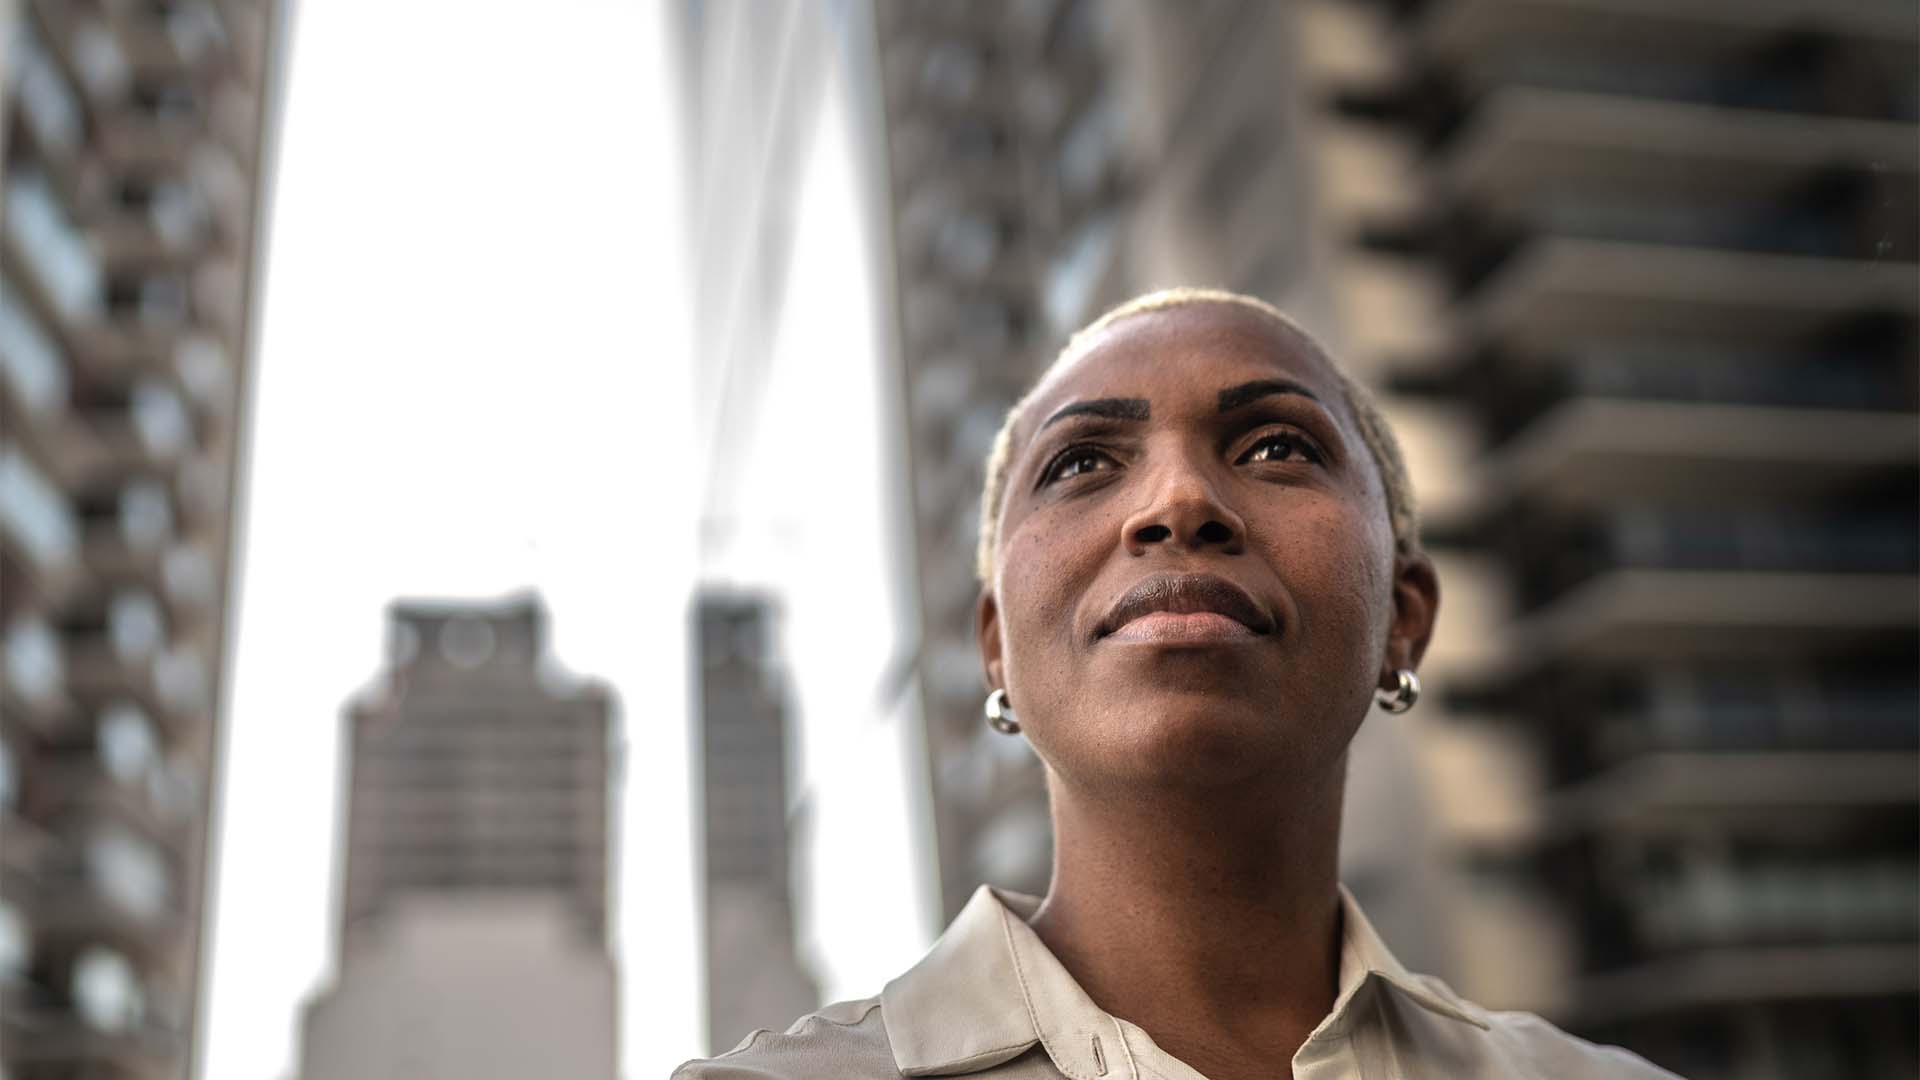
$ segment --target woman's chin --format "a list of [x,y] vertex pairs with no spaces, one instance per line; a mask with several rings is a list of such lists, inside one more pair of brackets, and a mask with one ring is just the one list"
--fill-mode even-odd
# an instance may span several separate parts
[[1129,783],[1156,786],[1197,787],[1233,786],[1262,775],[1285,774],[1310,766],[1327,740],[1294,729],[1269,702],[1232,702],[1214,694],[1154,695],[1111,711],[1102,720],[1088,722],[1099,734],[1078,746],[1086,772]]

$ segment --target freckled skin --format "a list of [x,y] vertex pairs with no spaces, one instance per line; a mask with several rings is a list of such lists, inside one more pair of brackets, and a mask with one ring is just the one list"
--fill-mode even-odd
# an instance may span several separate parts
[[[1047,771],[1056,838],[1053,883],[1031,925],[1096,1003],[1146,1030],[1161,1047],[1215,1080],[1274,1075],[1331,1008],[1338,971],[1337,847],[1347,748],[1377,689],[1393,688],[1396,668],[1417,666],[1431,632],[1439,591],[1428,559],[1396,550],[1379,474],[1319,347],[1290,328],[1235,304],[1197,303],[1133,315],[1107,327],[1041,387],[1014,432],[995,577],[979,601],[978,638],[990,687],[1002,688]],[[1278,626],[1272,633],[1186,647],[1119,642],[1096,633],[1119,597],[1150,575],[1210,573],[1239,586]],[[1047,419],[1065,405],[1112,398],[1147,402],[1146,420]],[[1222,414],[1222,390],[1272,378],[1300,383],[1317,401],[1286,393]]]

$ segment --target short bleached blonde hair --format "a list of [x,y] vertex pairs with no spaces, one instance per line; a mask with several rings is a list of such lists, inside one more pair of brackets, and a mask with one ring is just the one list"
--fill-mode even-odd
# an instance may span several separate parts
[[981,499],[976,574],[982,584],[992,584],[999,548],[999,518],[1005,502],[1008,473],[1013,459],[1013,433],[1036,394],[1095,337],[1110,326],[1128,317],[1200,303],[1228,304],[1248,309],[1276,322],[1315,348],[1325,361],[1373,459],[1380,476],[1396,548],[1404,553],[1418,550],[1418,522],[1412,490],[1397,439],[1370,392],[1354,380],[1294,320],[1269,303],[1247,295],[1221,289],[1182,287],[1151,292],[1118,305],[1073,334],[1048,368],[1025,395],[1009,409],[987,455]]

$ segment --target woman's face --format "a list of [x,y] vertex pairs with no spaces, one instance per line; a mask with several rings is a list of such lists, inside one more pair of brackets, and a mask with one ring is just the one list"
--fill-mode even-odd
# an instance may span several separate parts
[[1203,302],[1132,316],[1110,326],[1042,386],[1016,428],[1002,516],[996,580],[980,601],[980,642],[991,685],[1005,688],[1030,740],[1059,777],[1081,786],[1227,784],[1260,776],[1303,777],[1337,764],[1377,687],[1392,687],[1394,668],[1415,666],[1431,630],[1438,594],[1430,564],[1420,555],[1396,555],[1379,475],[1327,362],[1312,341],[1249,308]]

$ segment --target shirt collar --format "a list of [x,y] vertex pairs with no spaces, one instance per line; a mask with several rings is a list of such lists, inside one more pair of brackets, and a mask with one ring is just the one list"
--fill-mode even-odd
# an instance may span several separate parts
[[[1059,1071],[1074,1080],[1135,1080],[1129,1033],[1139,1042],[1139,1029],[1100,1010],[1026,923],[1040,903],[1037,898],[981,886],[921,963],[886,985],[881,995],[882,1013],[897,1068],[905,1076],[962,1075],[1009,1061],[1040,1043]],[[1347,890],[1342,886],[1343,932],[1338,995],[1333,1009],[1314,1035],[1347,1028],[1351,1003],[1370,978],[1377,978],[1426,1010],[1484,1029],[1488,1028],[1442,985],[1407,971],[1390,953]]]

